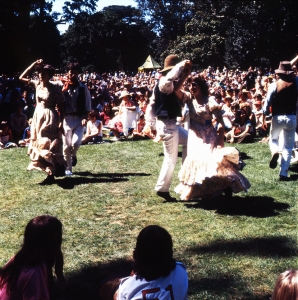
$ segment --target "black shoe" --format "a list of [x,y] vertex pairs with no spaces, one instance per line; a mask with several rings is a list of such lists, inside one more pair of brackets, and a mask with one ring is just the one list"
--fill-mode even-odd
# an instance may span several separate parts
[[271,169],[275,169],[277,166],[277,162],[279,157],[279,153],[274,153],[270,161],[269,166]]
[[290,181],[290,178],[289,177],[280,175],[279,177],[279,181]]
[[166,202],[177,202],[176,198],[171,197],[169,193],[170,192],[162,192],[158,191],[157,194],[158,196],[164,199],[165,199]]
[[76,166],[77,162],[77,158],[78,157],[74,156],[72,158],[72,166]]
[[40,183],[38,184],[43,185],[50,185],[54,183],[55,181],[54,175],[48,175],[46,179]]

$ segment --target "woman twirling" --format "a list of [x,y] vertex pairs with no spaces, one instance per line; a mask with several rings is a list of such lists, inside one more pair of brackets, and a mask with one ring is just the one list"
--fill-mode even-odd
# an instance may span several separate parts
[[[65,100],[60,87],[53,84],[50,80],[54,74],[55,70],[52,66],[43,64],[43,60],[38,60],[31,65],[20,75],[19,79],[34,85],[36,92],[36,107],[31,126],[31,139],[28,151],[31,161],[28,170],[36,169],[46,172],[48,176],[44,183],[50,183],[54,180],[54,176],[64,176],[65,168],[66,164],[62,154],[62,123],[64,116],[64,104]],[[26,75],[34,66],[39,74],[39,80],[31,80],[26,77]]]
[[217,134],[212,124],[212,116],[214,115],[218,120],[222,120],[221,110],[216,101],[210,99],[208,102],[208,85],[202,76],[197,76],[192,79],[190,93],[183,90],[178,86],[175,87],[175,92],[182,101],[186,102],[189,108],[190,122],[188,141],[187,156],[179,173],[180,184],[174,190],[179,193],[182,200],[189,200],[193,198],[200,198],[211,197],[220,194],[225,191],[226,195],[231,195],[231,192],[237,193],[241,191],[245,191],[251,186],[248,181],[239,171],[239,153],[237,149],[232,147],[222,148]]

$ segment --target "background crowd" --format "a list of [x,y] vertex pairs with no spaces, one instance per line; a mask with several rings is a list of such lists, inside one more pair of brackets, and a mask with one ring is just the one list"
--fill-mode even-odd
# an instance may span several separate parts
[[[271,117],[265,115],[262,108],[270,83],[277,80],[276,75],[272,69],[250,68],[244,71],[238,69],[229,70],[225,67],[221,70],[217,67],[209,67],[202,72],[193,71],[189,77],[199,74],[204,75],[209,87],[209,96],[214,98],[222,107],[224,126],[223,130],[216,119],[212,120],[216,129],[224,131],[226,141],[230,143],[251,143],[257,140],[266,142],[270,126]],[[96,115],[96,119],[101,121],[103,133],[114,140],[118,140],[132,133],[136,137],[144,137],[149,134],[142,132],[145,126],[144,117],[145,111],[154,87],[160,76],[159,70],[139,73],[133,76],[128,75],[123,72],[107,73],[100,74],[86,70],[79,76],[79,80],[87,85],[91,95],[92,103],[92,109]],[[18,77],[8,78],[3,74],[0,78],[0,125],[1,147],[26,146],[30,137],[30,120],[34,113],[36,102],[34,89],[29,85],[20,81]],[[134,120],[127,125],[130,132],[123,130],[123,122],[111,122],[116,115],[121,113],[121,106],[137,108]],[[188,128],[187,119],[188,109],[184,106],[182,118],[178,120],[184,128]],[[52,80],[64,82],[65,74],[56,74]],[[189,90],[191,78],[184,83],[184,90]],[[33,74],[31,79],[36,79],[37,75]],[[295,64],[292,69],[297,73]],[[93,140],[87,139],[91,144]]]

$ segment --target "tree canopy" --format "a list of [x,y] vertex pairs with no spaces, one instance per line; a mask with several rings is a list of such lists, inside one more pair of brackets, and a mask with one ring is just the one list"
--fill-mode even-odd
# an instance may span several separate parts
[[[166,55],[170,53],[178,54],[182,58],[190,58],[198,68],[204,68],[209,65],[226,66],[230,68],[246,68],[252,65],[261,66],[277,65],[279,61],[292,59],[298,53],[298,22],[296,22],[296,0],[290,0],[241,0],[237,1],[227,0],[156,0],[136,0],[138,7],[124,6],[109,6],[100,11],[96,11],[96,0],[65,0],[62,13],[53,12],[53,0],[0,0],[0,36],[2,43],[0,50],[0,70],[7,73],[21,70],[33,60],[39,58],[57,66],[63,66],[68,60],[76,59],[86,68],[93,68],[104,71],[113,70],[136,71],[148,55],[152,55],[161,65]],[[57,30],[57,25],[64,22],[71,24],[66,33],[62,34]]]

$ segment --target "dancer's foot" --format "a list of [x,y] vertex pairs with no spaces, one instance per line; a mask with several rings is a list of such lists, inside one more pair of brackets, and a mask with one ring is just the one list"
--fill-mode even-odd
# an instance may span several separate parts
[[289,177],[280,175],[279,177],[279,181],[290,181],[290,178]]
[[277,166],[277,162],[279,157],[279,153],[277,152],[273,154],[269,164],[269,166],[271,169],[275,169]]
[[177,202],[176,198],[171,197],[169,192],[163,192],[157,191],[157,195],[165,200],[165,202]]
[[77,158],[78,157],[74,156],[72,158],[72,166],[76,166],[77,162]]
[[73,174],[70,170],[66,169],[68,170],[65,170],[65,176],[72,176]]

